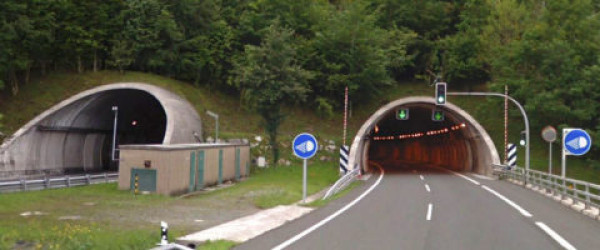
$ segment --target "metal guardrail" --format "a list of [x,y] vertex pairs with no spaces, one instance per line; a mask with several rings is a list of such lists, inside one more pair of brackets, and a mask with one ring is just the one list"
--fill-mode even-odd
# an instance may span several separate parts
[[352,182],[358,175],[360,170],[359,168],[355,168],[355,169],[347,173],[339,179],[336,182],[327,192],[324,196],[323,199],[324,200],[330,197],[338,192],[344,188]]
[[600,207],[600,185],[578,180],[567,178],[562,178],[561,176],[553,175],[544,172],[533,170],[526,171],[525,169],[518,167],[514,167],[510,170],[498,171],[501,176],[513,179],[519,181],[525,185],[530,184],[544,190],[548,194],[561,197],[561,199],[570,198],[585,205],[585,209],[589,209],[592,207]]
[[0,193],[37,190],[61,188],[94,184],[116,182],[118,178],[118,173],[105,173],[101,174],[91,175],[89,174],[78,176],[47,177],[43,179],[27,180],[23,179],[14,181],[10,181],[0,182]]

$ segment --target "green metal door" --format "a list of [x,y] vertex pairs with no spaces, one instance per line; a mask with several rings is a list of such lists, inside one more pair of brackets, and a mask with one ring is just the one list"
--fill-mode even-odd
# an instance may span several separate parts
[[191,192],[195,190],[195,179],[196,167],[195,169],[196,157],[195,152],[191,151],[193,152],[190,152],[190,170],[189,192]]
[[138,190],[143,191],[156,192],[156,188],[157,174],[156,169],[133,168],[131,171],[130,189],[134,191],[135,185],[135,177],[138,176]]
[[197,180],[195,190],[199,190],[203,188],[204,187],[203,183],[204,177],[204,164],[205,152],[203,151],[198,151],[197,154],[197,158],[196,156],[197,161],[196,165],[197,169]]

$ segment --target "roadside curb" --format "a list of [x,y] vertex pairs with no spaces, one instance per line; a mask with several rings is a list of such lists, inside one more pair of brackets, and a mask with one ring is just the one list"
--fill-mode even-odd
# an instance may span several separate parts
[[[304,206],[302,200],[289,205],[281,205],[268,209],[262,210],[256,213],[226,222],[216,226],[194,233],[179,237],[175,242],[188,246],[197,246],[202,244],[207,241],[226,240],[241,243],[256,237],[266,232],[277,228],[288,222],[299,218],[315,210],[315,208]],[[306,204],[317,200],[324,196],[330,186],[306,198]]]

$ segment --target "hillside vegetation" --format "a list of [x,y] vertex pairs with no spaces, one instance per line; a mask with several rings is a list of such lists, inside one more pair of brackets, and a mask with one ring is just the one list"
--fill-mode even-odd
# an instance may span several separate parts
[[[220,114],[220,135],[224,138],[247,138],[252,140],[257,135],[265,137],[266,132],[263,127],[263,121],[259,114],[245,107],[236,94],[228,94],[218,90],[211,89],[207,86],[198,86],[160,76],[137,72],[100,71],[80,74],[72,73],[54,73],[47,77],[33,79],[30,84],[23,86],[21,94],[15,97],[0,98],[0,111],[10,115],[4,117],[4,134],[10,134],[40,113],[61,101],[84,90],[100,85],[121,82],[143,82],[163,87],[185,98],[195,107],[203,122],[205,136],[214,135],[214,120],[205,114],[206,109]],[[329,116],[323,116],[310,107],[299,105],[282,107],[286,117],[281,127],[279,144],[282,148],[282,158],[288,159],[293,158],[289,146],[295,135],[301,132],[312,132],[322,141],[334,140],[338,146],[342,143],[343,112],[337,112]],[[378,108],[398,98],[410,96],[433,96],[434,88],[425,82],[406,82],[389,88],[380,97],[362,105],[353,105],[348,123],[348,134],[347,143],[350,143],[356,132],[367,118],[373,114]],[[503,102],[501,98],[489,99],[478,97],[457,97],[451,96],[449,101],[466,110],[482,124],[494,141],[498,150],[502,151],[504,138],[503,115]],[[568,176],[600,183],[600,168],[585,156],[580,158],[570,157],[569,162]],[[547,154],[548,146],[539,135],[539,131],[532,127],[532,168],[546,171],[547,167]],[[510,105],[509,140],[516,143],[519,139],[519,134],[525,127],[516,107]],[[554,170],[559,171],[560,162],[558,145],[554,144]],[[523,167],[524,157],[524,149],[519,146],[519,165]],[[254,153],[271,157],[264,149],[254,150]],[[485,85],[474,86],[473,90],[486,91]],[[350,96],[350,101],[361,98],[360,96]]]
[[62,1],[6,0],[0,2],[0,86],[7,95],[19,96],[35,76],[53,72],[72,71],[79,72],[109,70],[148,72],[192,83],[202,88],[223,90],[228,93],[236,93],[240,101],[262,115],[270,138],[276,135],[283,116],[291,116],[276,109],[284,104],[310,107],[326,118],[340,112],[344,88],[348,87],[351,96],[362,96],[352,100],[356,107],[384,98],[388,89],[418,79],[448,82],[453,89],[472,89],[486,82],[491,90],[502,91],[507,84],[513,96],[522,102],[531,115],[532,127],[538,130],[549,124],[559,127],[583,127],[592,134],[594,144],[590,158],[599,159],[600,141],[600,85],[596,83],[600,70],[600,47],[597,42],[600,32],[599,0],[502,0],[421,0],[343,0],[335,1],[313,0],[189,0],[179,1],[157,0],[116,0]]

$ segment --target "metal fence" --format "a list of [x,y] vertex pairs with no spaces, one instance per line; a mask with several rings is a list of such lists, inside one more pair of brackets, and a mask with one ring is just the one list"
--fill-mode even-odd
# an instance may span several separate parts
[[47,177],[43,179],[25,180],[25,179],[10,181],[0,182],[0,193],[26,191],[49,189],[62,188],[68,187],[90,185],[90,184],[107,183],[116,182],[118,178],[118,173],[110,172],[112,173],[105,173],[92,175],[88,174],[85,175],[73,176]]
[[341,190],[351,183],[351,182],[355,180],[356,176],[359,174],[360,170],[359,168],[355,168],[355,169],[347,173],[339,179],[336,182],[327,192],[323,198],[323,200],[327,199]]
[[562,199],[570,198],[575,202],[579,202],[585,206],[585,209],[589,209],[592,207],[600,207],[600,185],[578,180],[567,178],[562,178],[561,176],[553,175],[544,172],[533,170],[526,171],[525,169],[519,167],[515,167],[510,170],[499,171],[501,177],[508,178],[518,181],[521,184],[530,185],[539,189],[540,189],[549,195],[553,195]]

